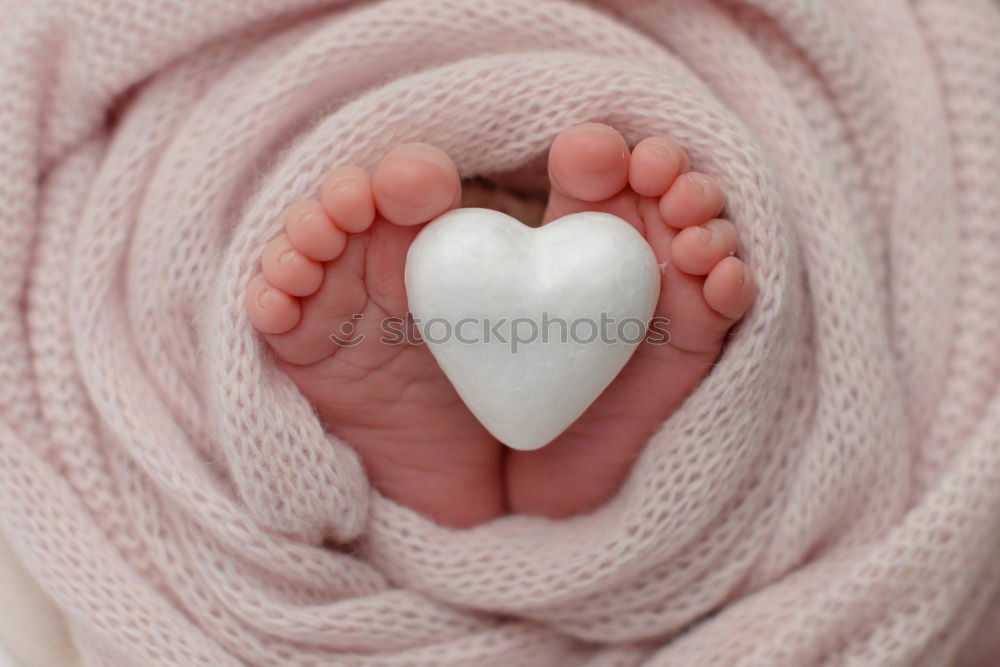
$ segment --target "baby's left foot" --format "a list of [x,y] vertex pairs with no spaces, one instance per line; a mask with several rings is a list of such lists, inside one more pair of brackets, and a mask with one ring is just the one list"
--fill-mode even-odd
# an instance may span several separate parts
[[502,447],[468,411],[426,346],[402,334],[408,308],[404,283],[404,265],[408,249],[422,225],[457,205],[462,195],[458,170],[447,153],[427,144],[410,143],[396,147],[383,158],[371,177],[359,168],[340,164],[327,175],[318,197],[296,201],[285,213],[285,233],[272,240],[263,251],[262,272],[247,285],[246,304],[251,323],[263,334],[279,366],[310,400],[329,429],[357,451],[374,486],[384,495],[450,526],[466,526],[492,519],[503,512]]
[[607,125],[588,123],[565,130],[554,142],[549,156],[551,191],[544,222],[580,211],[593,210],[611,213],[631,223],[648,240],[661,267],[661,290],[654,317],[668,319],[669,343],[642,342],[624,369],[590,408],[555,441],[536,451],[509,451],[506,470],[508,501],[511,511],[562,517],[595,508],[615,494],[647,440],[708,373],[719,354],[729,329],[742,317],[755,296],[755,284],[744,263],[734,255],[739,237],[731,222],[718,218],[724,207],[724,195],[718,183],[708,175],[692,172],[685,152],[669,138],[653,137],[643,140],[630,152],[622,135]]

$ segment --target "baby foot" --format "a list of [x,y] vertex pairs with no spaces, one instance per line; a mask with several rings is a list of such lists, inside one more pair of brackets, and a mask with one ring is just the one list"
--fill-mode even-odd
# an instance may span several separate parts
[[461,186],[456,166],[444,152],[429,145],[412,143],[394,149],[380,162],[372,177],[357,167],[337,167],[325,179],[318,199],[306,199],[293,204],[284,214],[285,232],[264,248],[261,273],[247,286],[246,305],[251,321],[268,342],[278,363],[311,401],[329,430],[353,446],[362,458],[371,481],[384,495],[451,526],[467,526],[493,518],[503,512],[502,447],[472,416],[423,344],[385,342],[387,318],[398,318],[387,333],[391,337],[402,331],[407,311],[403,272],[407,250],[422,224],[460,204]]
[[549,172],[552,187],[544,222],[583,210],[607,211],[629,222],[648,240],[661,267],[661,290],[654,317],[668,318],[669,343],[642,342],[624,369],[587,411],[554,441],[538,451],[510,451],[506,463],[507,500],[512,511],[562,517],[593,509],[616,493],[648,438],[710,371],[730,328],[742,317],[755,296],[755,284],[742,261],[734,256],[738,240],[736,229],[729,221],[717,218],[724,208],[724,195],[716,180],[691,170],[688,157],[676,143],[664,137],[646,138],[630,152],[622,135],[604,124],[588,123],[565,130],[554,142],[549,153]]
[[299,201],[285,213],[286,233],[269,243],[262,257],[262,271],[247,288],[247,307],[251,320],[271,346],[280,365],[313,403],[329,429],[357,448],[372,481],[382,493],[445,524],[468,527],[503,513],[505,492],[511,510],[560,517],[592,509],[614,495],[653,430],[678,407],[712,367],[728,331],[752,302],[756,288],[743,263],[733,256],[738,239],[733,225],[716,217],[723,209],[722,189],[710,177],[689,171],[688,156],[668,138],[644,139],[631,153],[618,131],[596,123],[567,129],[552,145],[549,165],[552,187],[545,222],[581,210],[607,211],[629,221],[646,237],[663,268],[660,299],[654,316],[671,320],[669,344],[643,343],[613,383],[571,427],[547,447],[533,452],[510,451],[504,465],[502,448],[470,414],[424,345],[383,343],[387,317],[404,323],[407,311],[403,274],[406,253],[421,225],[460,203],[461,188],[455,166],[444,152],[423,144],[406,144],[388,154],[371,177],[357,167],[338,167],[326,177],[319,198]]

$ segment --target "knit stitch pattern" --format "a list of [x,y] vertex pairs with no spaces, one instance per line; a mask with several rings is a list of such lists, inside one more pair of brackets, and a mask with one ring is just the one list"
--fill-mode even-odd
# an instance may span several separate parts
[[[206,0],[179,3],[136,0],[0,2],[0,419],[0,528],[66,616],[86,663],[97,665],[514,665],[667,666],[950,665],[985,658],[1000,615],[1000,80],[1000,12],[990,0],[380,0]],[[374,492],[354,451],[324,430],[304,396],[276,367],[243,310],[243,293],[286,205],[315,192],[325,169],[348,162],[371,170],[388,150],[406,140],[431,142],[451,154],[464,177],[521,176],[539,192],[547,186],[537,168],[557,132],[584,120],[607,121],[634,143],[650,134],[672,136],[727,191],[727,209],[761,293],[708,377],[652,438],[619,495],[592,514],[560,522],[514,515],[468,530],[446,529]]]

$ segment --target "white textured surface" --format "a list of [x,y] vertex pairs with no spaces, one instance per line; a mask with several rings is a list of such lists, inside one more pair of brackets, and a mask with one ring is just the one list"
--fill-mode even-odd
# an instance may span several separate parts
[[72,645],[63,616],[25,568],[4,537],[0,533],[0,667],[69,667],[80,662]]
[[470,410],[500,440],[513,448],[528,450],[544,446],[571,424],[601,393],[632,355],[653,312],[658,294],[659,274],[651,247],[633,227],[620,218],[606,213],[586,212],[566,216],[534,230],[503,213],[478,207],[450,211],[424,227],[410,248],[405,269],[409,306],[432,353]]

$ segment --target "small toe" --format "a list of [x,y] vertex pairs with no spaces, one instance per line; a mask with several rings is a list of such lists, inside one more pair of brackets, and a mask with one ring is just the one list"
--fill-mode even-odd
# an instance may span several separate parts
[[663,137],[650,137],[639,142],[632,151],[629,163],[629,183],[632,189],[640,195],[648,197],[660,197],[665,193],[678,176],[689,168],[690,162],[684,150],[671,139]]
[[717,216],[724,209],[725,199],[721,186],[710,176],[696,172],[688,172],[677,178],[660,200],[659,211],[665,223],[677,229],[704,223]]
[[329,261],[341,255],[346,243],[346,234],[331,221],[318,200],[307,199],[298,202],[289,207],[285,214],[285,224],[287,237],[292,247],[307,258],[319,262]]
[[262,272],[269,284],[293,296],[301,297],[310,295],[318,289],[323,280],[323,269],[321,264],[310,259],[293,248],[286,235],[282,235],[269,242],[262,255]]
[[372,188],[377,211],[392,223],[403,226],[422,224],[442,214],[460,202],[461,192],[460,175],[452,159],[439,148],[424,143],[408,143],[394,149],[380,162],[372,178]]
[[745,264],[737,257],[727,257],[718,263],[707,276],[703,288],[703,293],[706,303],[718,314],[734,322],[743,316],[756,295],[756,284]]
[[300,305],[298,299],[270,285],[261,273],[248,284],[245,303],[251,322],[257,330],[264,334],[277,334],[284,333],[294,328],[299,321],[301,314]]
[[721,219],[714,219],[702,225],[692,225],[681,230],[674,239],[671,245],[671,260],[678,269],[691,275],[706,275],[723,259],[734,254],[738,243],[738,235],[735,227],[731,222]]
[[338,228],[348,233],[357,233],[369,228],[374,221],[375,213],[375,205],[371,182],[367,172],[357,167],[349,166],[342,166],[329,171],[320,188],[320,201],[325,212]]
[[548,162],[549,176],[553,186],[569,197],[588,202],[603,201],[623,190],[628,183],[629,173],[629,150],[625,138],[616,130],[601,123],[585,123],[567,129],[555,138],[550,149]]

